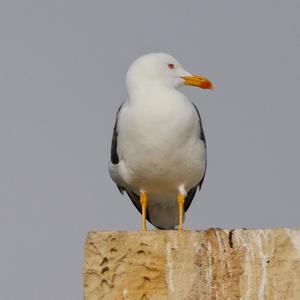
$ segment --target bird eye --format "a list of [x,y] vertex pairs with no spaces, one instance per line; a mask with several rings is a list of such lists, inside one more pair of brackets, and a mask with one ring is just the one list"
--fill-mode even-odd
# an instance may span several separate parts
[[168,64],[169,69],[173,70],[175,68],[174,64]]

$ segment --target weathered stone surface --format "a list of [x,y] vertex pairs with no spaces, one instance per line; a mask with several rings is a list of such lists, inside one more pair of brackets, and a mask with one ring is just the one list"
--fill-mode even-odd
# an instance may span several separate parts
[[115,300],[160,300],[237,299],[300,300],[300,229],[246,230],[241,229],[233,230],[210,229],[205,231],[186,231],[182,232],[172,231],[126,232],[89,232],[85,247],[84,278],[84,300],[90,300],[110,299]]

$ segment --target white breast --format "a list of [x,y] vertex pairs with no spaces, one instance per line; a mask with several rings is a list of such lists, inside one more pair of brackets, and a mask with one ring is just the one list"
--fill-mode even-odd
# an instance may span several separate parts
[[191,102],[184,96],[176,90],[161,90],[157,91],[151,91],[151,95],[142,92],[134,97],[144,97],[135,102],[133,98],[123,110],[119,118],[118,153],[120,157],[120,168],[119,172],[124,181],[135,191],[145,190],[151,195],[167,196],[176,195],[178,191],[178,187],[183,184],[187,190],[198,184],[204,174],[206,163],[206,153],[204,143],[200,139],[200,128],[198,116]]

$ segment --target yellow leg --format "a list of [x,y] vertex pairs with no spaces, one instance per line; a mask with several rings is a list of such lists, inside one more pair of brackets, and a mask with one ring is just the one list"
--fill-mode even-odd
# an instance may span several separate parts
[[183,210],[184,206],[185,198],[180,192],[177,197],[179,212],[179,223],[178,230],[181,231],[183,230]]
[[146,220],[146,211],[148,200],[147,195],[143,190],[140,195],[140,201],[142,209],[142,229],[143,231],[147,231]]

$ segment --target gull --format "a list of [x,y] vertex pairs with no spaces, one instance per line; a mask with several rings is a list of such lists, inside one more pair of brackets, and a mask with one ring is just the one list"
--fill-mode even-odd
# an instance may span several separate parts
[[109,164],[109,174],[123,195],[124,190],[142,216],[142,230],[147,230],[146,219],[153,225],[160,229],[175,229],[178,225],[178,230],[183,230],[184,213],[188,210],[197,190],[201,188],[205,174],[207,165],[206,142],[199,112],[195,104],[177,89],[183,86],[188,85],[208,89],[213,89],[212,83],[203,76],[189,74],[172,55],[162,53],[145,54],[134,61],[127,72],[126,79],[128,94],[128,99],[122,103],[118,110],[114,127],[111,146],[111,160]]

